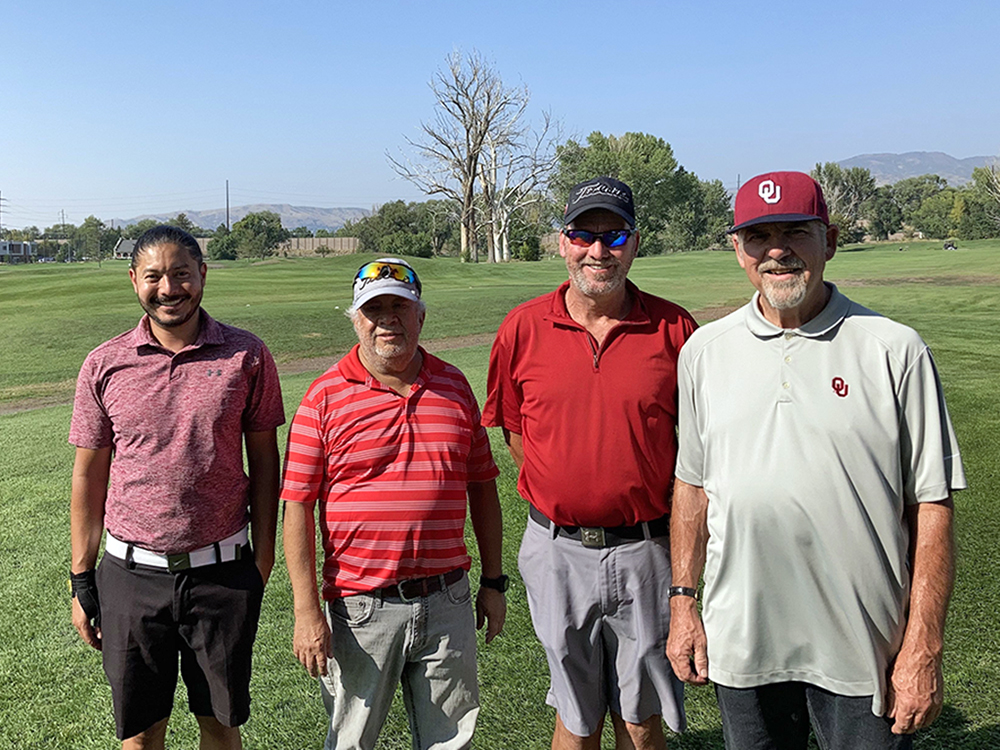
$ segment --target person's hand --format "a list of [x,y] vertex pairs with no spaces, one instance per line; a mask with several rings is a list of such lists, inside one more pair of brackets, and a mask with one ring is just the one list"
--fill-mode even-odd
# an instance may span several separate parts
[[890,730],[895,734],[909,734],[929,725],[940,715],[943,704],[943,677],[940,655],[930,649],[920,648],[908,648],[905,643],[890,670],[886,700],[886,715],[895,721]]
[[481,585],[477,595],[475,608],[476,612],[476,628],[481,629],[486,623],[487,627],[485,637],[486,643],[490,643],[502,630],[505,622],[506,610],[506,602],[505,595],[499,591]]
[[84,611],[77,597],[72,598],[72,622],[77,631],[85,643],[98,650],[102,649],[101,637],[102,637],[99,625],[93,624],[91,618]]
[[260,554],[255,550],[254,553],[255,563],[260,573],[264,585],[266,586],[273,568],[274,562],[274,554],[267,556]]
[[72,623],[82,638],[89,646],[101,651],[101,613],[94,569],[80,573],[71,573],[72,604]]
[[697,610],[697,602],[693,597],[677,596],[670,599],[671,613],[670,626],[666,649],[666,653],[675,674],[681,681],[692,684],[703,685],[708,683],[708,671],[707,640],[702,622]]
[[327,622],[318,606],[307,613],[296,613],[293,640],[293,651],[296,657],[312,677],[323,676],[327,674],[327,660],[332,657],[331,632]]

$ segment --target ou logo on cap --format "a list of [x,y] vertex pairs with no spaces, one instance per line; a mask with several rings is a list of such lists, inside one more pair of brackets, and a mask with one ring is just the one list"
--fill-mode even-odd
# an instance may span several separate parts
[[758,195],[766,204],[775,204],[779,202],[781,197],[781,190],[780,186],[775,184],[773,180],[765,180],[760,183],[758,189]]

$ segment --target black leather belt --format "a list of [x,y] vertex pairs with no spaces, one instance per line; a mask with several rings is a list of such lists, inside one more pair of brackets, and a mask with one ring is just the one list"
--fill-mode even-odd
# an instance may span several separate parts
[[558,535],[579,541],[586,547],[602,548],[615,546],[630,542],[651,538],[667,536],[669,532],[669,515],[654,520],[629,526],[603,527],[558,526],[533,505],[529,505],[529,515],[531,519],[547,529],[555,528]]
[[404,601],[410,601],[420,597],[425,597],[457,582],[461,579],[465,571],[461,567],[444,574],[420,579],[414,579],[403,581],[395,585],[384,587],[379,590],[383,598],[398,598]]

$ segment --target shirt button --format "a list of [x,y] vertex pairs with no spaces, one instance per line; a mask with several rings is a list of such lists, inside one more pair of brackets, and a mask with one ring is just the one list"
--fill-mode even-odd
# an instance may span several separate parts
[[781,386],[785,389],[789,389],[790,388],[790,384],[788,382],[784,382]]
[[795,334],[790,332],[786,332],[783,337],[787,340],[789,340],[793,338]]
[[790,363],[792,361],[792,357],[791,356],[787,356],[783,359],[786,363]]

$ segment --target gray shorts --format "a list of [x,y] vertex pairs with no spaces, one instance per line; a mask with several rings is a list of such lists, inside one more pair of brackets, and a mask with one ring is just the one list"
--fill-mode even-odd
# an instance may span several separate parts
[[590,736],[600,727],[608,708],[628,722],[639,723],[660,714],[672,730],[680,732],[686,727],[682,683],[676,678],[664,653],[669,626],[668,589],[671,583],[668,537],[632,542],[609,548],[587,548],[577,541],[560,536],[553,538],[551,532],[529,518],[519,554],[519,569],[526,588],[534,629],[545,650],[552,680],[546,703],[555,707],[565,727],[576,736]]

